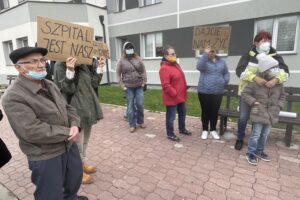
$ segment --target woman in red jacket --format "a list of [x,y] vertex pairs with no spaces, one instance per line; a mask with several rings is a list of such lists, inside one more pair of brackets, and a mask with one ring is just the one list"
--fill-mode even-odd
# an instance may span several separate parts
[[167,136],[170,140],[177,141],[181,140],[175,135],[174,130],[174,122],[176,114],[177,109],[178,115],[179,133],[187,135],[191,135],[190,131],[186,130],[185,126],[185,122],[186,110],[185,103],[187,99],[187,86],[184,73],[179,65],[176,61],[176,54],[174,48],[168,45],[163,49],[163,57],[161,63],[161,67],[159,72],[162,88],[163,103],[166,107],[166,122]]

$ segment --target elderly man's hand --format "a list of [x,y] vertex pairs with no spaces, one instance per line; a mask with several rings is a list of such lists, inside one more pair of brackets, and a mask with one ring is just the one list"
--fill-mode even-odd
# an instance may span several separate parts
[[278,79],[277,78],[273,78],[273,79],[269,81],[265,84],[267,86],[265,87],[271,88],[275,86],[278,82]]
[[75,70],[75,66],[77,59],[73,57],[68,57],[66,61],[66,66],[70,71],[74,71]]
[[77,126],[72,126],[70,129],[68,140],[71,142],[76,142],[79,136],[79,130]]

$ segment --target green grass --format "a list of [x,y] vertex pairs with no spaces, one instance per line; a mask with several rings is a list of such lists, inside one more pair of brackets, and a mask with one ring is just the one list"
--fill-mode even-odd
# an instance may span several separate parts
[[[100,102],[109,104],[125,106],[126,105],[126,101],[124,97],[124,91],[120,87],[116,86],[100,86],[99,89]],[[144,95],[144,108],[148,110],[153,111],[165,112],[165,107],[162,101],[162,91],[159,89],[147,89]],[[200,113],[201,111],[199,102],[198,97],[196,92],[188,92],[187,115],[191,116],[200,117]],[[298,113],[299,116],[300,112],[300,103],[294,105],[293,111]],[[232,102],[232,108],[237,108],[238,104],[238,100],[234,99]],[[274,127],[279,128],[285,128],[285,124],[275,124]],[[294,130],[300,131],[300,126],[294,126]],[[235,123],[237,120],[236,118],[232,118],[228,120]],[[225,98],[222,102],[224,103]]]
[[[124,92],[120,87],[114,86],[101,86],[99,91],[100,101],[101,103],[105,103],[117,105],[125,106],[126,102],[126,101],[124,97]],[[162,98],[162,91],[159,89],[147,89],[147,90],[144,94],[144,108],[151,111],[156,111],[165,112],[165,106],[163,105]],[[187,111],[187,115],[194,116],[200,116],[200,105],[198,100],[197,93],[189,92],[188,94]]]

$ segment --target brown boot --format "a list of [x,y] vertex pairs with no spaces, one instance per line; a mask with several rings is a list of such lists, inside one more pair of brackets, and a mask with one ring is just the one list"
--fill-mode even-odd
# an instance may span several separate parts
[[83,171],[88,174],[93,173],[97,172],[96,171],[96,167],[95,167],[91,165],[89,165],[83,164]]
[[139,124],[139,127],[142,128],[146,128],[146,126],[143,122],[143,124]]
[[129,130],[130,134],[131,133],[135,132],[136,128],[135,127],[131,127]]
[[82,182],[82,184],[89,184],[93,183],[93,179],[92,176],[89,175],[85,173],[83,173]]

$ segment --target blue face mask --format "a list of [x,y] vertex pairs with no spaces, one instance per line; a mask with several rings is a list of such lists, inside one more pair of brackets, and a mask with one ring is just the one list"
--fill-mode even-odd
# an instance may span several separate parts
[[43,71],[38,71],[40,72],[32,71],[28,71],[27,76],[35,80],[41,80],[45,78],[47,74],[47,71],[45,70]]

